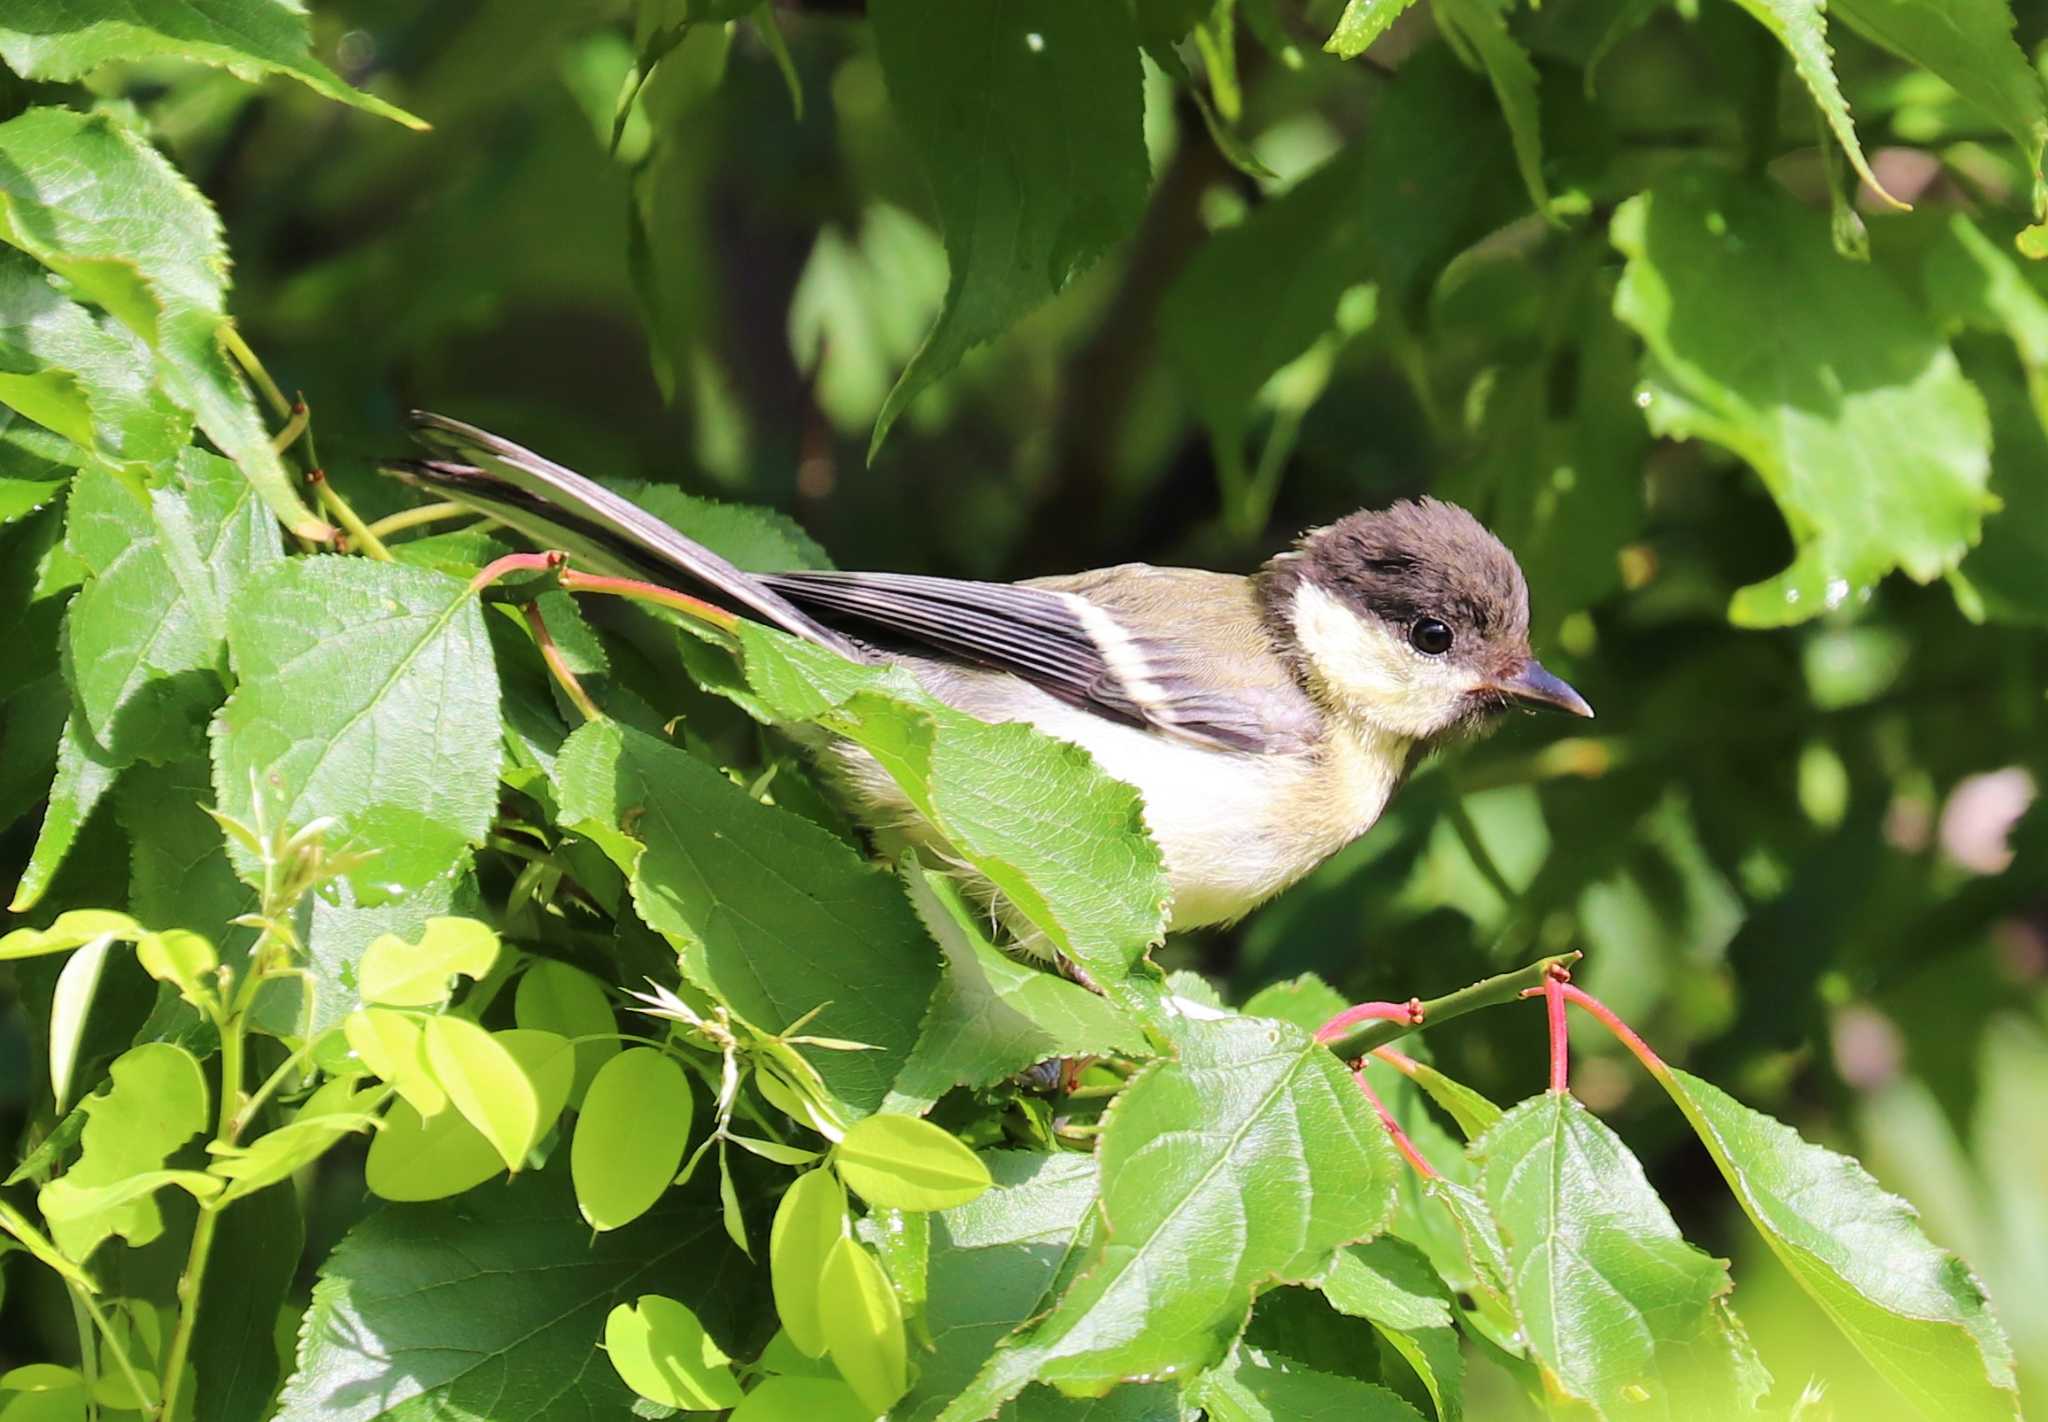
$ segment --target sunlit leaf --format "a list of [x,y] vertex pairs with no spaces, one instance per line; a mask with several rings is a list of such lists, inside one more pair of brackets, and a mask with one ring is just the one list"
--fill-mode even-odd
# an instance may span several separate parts
[[669,1406],[704,1412],[735,1407],[742,1396],[726,1354],[713,1343],[693,1313],[678,1301],[657,1295],[642,1295],[636,1303],[616,1305],[606,1321],[604,1347],[614,1369],[643,1398]]
[[[171,1152],[208,1126],[210,1094],[200,1066],[187,1051],[167,1043],[147,1043],[122,1054],[110,1067],[111,1087],[81,1103],[87,1115],[80,1157],[61,1178],[61,1195],[121,1186],[122,1182],[158,1176]],[[167,1180],[156,1180],[128,1199],[99,1195],[93,1208],[67,1212],[43,1207],[55,1243],[71,1258],[83,1261],[107,1236],[118,1234],[135,1246],[154,1240],[164,1227],[161,1214],[150,1194]]]
[[875,426],[871,454],[909,403],[975,346],[987,341],[1054,294],[1136,226],[1149,179],[1142,137],[1142,98],[1135,28],[1126,6],[1083,0],[1033,0],[1019,4],[926,6],[915,0],[876,0],[868,13],[892,103],[932,186],[944,233],[951,276],[943,311],[883,405]]
[[847,1185],[871,1205],[925,1211],[961,1206],[981,1194],[991,1183],[986,1166],[965,1146],[942,1128],[912,1116],[876,1115],[855,1123],[833,1150],[833,1164]]
[[662,1051],[637,1046],[616,1055],[598,1071],[581,1107],[572,1142],[571,1168],[581,1215],[597,1230],[615,1229],[646,1213],[667,1189],[682,1163],[694,1109],[692,1091],[680,1067]]
[[824,1266],[837,1241],[850,1233],[845,1194],[832,1170],[807,1171],[790,1186],[777,1208],[770,1237],[770,1264],[777,1315],[791,1344],[801,1353],[814,1358],[824,1356],[829,1345],[820,1314],[820,1288]]
[[1415,1409],[1386,1388],[1353,1379],[1320,1372],[1276,1359],[1264,1364],[1245,1361],[1210,1372],[1196,1383],[1194,1393],[1213,1422],[1422,1422]]
[[550,1031],[575,1042],[576,1070],[570,1097],[572,1107],[580,1104],[599,1070],[619,1053],[620,1045],[610,1000],[599,981],[587,973],[551,960],[535,960],[520,977],[515,996],[515,1017],[520,1027]]
[[485,924],[470,918],[440,916],[429,918],[419,942],[411,943],[390,933],[371,941],[358,966],[359,994],[364,1002],[386,1006],[428,1006],[447,1000],[452,977],[463,976],[480,980],[488,973],[499,955],[499,937]]
[[428,1017],[422,1028],[423,1050],[436,1079],[447,1092],[452,1105],[488,1140],[508,1169],[518,1171],[547,1123],[540,1118],[541,1104],[535,1085],[511,1051],[480,1026],[458,1017]]
[[[1822,218],[1772,186],[1688,168],[1627,202],[1615,216],[1611,237],[1629,260],[1616,295],[1616,311],[1649,345],[1642,396],[1650,426],[1662,435],[1712,440],[1750,462],[1777,501],[1795,540],[1795,561],[1786,571],[1736,593],[1729,612],[1740,624],[1769,626],[1805,620],[1863,595],[1893,567],[1927,582],[1955,565],[1976,538],[1988,506],[1989,430],[1981,397],[1968,386],[1940,335],[1881,270],[1837,255]],[[1755,334],[1766,325],[1773,339],[1760,350]]]
[[819,1316],[830,1356],[852,1390],[872,1411],[885,1412],[908,1388],[907,1342],[900,1304],[883,1269],[858,1240],[848,1235],[838,1238],[827,1254],[819,1282]]

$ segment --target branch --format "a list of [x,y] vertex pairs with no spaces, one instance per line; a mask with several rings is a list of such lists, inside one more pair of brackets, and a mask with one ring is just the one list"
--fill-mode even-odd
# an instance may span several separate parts
[[1480,1009],[1517,1000],[1529,989],[1540,991],[1555,970],[1567,968],[1582,956],[1578,951],[1549,956],[1525,966],[1421,1003],[1419,1012],[1407,1012],[1401,1020],[1371,1020],[1327,1043],[1342,1060],[1353,1060],[1410,1033]]

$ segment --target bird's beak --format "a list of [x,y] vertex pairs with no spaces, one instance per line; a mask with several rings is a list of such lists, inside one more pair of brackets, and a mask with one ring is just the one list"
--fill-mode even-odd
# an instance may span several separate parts
[[1495,689],[1525,705],[1553,708],[1579,717],[1591,719],[1595,714],[1593,709],[1575,689],[1532,659],[1515,674],[1496,683]]

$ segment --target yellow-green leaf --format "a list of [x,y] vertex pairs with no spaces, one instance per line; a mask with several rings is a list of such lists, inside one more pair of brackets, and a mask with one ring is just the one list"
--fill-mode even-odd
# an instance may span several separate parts
[[426,1062],[421,1030],[417,1020],[395,1011],[374,1008],[350,1014],[341,1027],[351,1050],[373,1074],[395,1087],[403,1098],[411,1103],[422,1117],[432,1118],[447,1107],[447,1095]]
[[365,1184],[379,1198],[400,1202],[417,1202],[444,1198],[467,1190],[499,1174],[505,1167],[494,1147],[458,1112],[446,1111],[424,1121],[411,1104],[402,1099],[392,1105],[371,1144],[365,1166]]
[[851,1388],[871,1411],[884,1412],[908,1389],[907,1348],[903,1314],[891,1284],[878,1263],[851,1235],[838,1239],[827,1256],[820,1282],[819,1312],[830,1356]]
[[694,1314],[680,1302],[658,1295],[642,1295],[635,1304],[619,1304],[607,1316],[604,1349],[621,1378],[642,1397],[667,1406],[697,1411],[719,1410],[738,1406],[742,1395],[726,1354],[712,1341]]
[[778,1207],[770,1235],[770,1269],[777,1313],[790,1342],[802,1353],[811,1357],[823,1357],[829,1345],[821,1314],[820,1293],[824,1267],[837,1242],[850,1234],[844,1191],[831,1170],[819,1169],[803,1174],[789,1187]]
[[571,1147],[571,1170],[580,1212],[599,1231],[618,1228],[645,1213],[665,1192],[680,1167],[693,1116],[693,1095],[681,1067],[663,1052],[639,1046],[619,1054],[599,1070],[583,1101]]
[[427,919],[419,944],[410,944],[394,933],[377,937],[365,950],[359,969],[359,992],[363,1002],[392,1006],[430,1006],[447,1000],[453,976],[481,979],[491,968],[501,950],[497,935],[486,925],[470,918],[439,916]]
[[488,1140],[510,1171],[520,1169],[542,1130],[537,1090],[516,1056],[482,1027],[461,1018],[429,1017],[422,1031],[426,1061],[455,1108]]
[[520,1027],[550,1031],[574,1041],[576,1058],[570,1105],[581,1105],[598,1071],[620,1051],[616,1020],[603,985],[590,974],[552,960],[535,960],[520,977],[515,995],[515,1019]]
[[944,1130],[916,1117],[878,1114],[852,1125],[833,1153],[834,1164],[844,1182],[871,1205],[923,1211],[946,1209],[972,1201],[991,1185],[987,1167],[965,1145]]

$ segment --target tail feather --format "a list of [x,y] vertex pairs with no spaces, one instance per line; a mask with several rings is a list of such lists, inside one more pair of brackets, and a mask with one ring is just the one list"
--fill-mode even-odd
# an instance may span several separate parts
[[708,594],[713,601],[850,658],[865,659],[853,642],[803,612],[771,587],[639,507],[575,472],[477,427],[418,410],[411,415],[416,435],[443,458],[392,461],[386,471],[499,519],[542,546],[563,551],[589,568],[664,583],[684,582],[688,591]]

